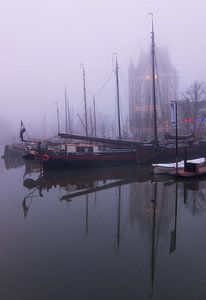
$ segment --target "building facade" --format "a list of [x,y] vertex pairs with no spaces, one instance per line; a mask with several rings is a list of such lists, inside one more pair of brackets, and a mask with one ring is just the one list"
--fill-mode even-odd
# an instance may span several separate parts
[[[131,132],[137,140],[146,141],[151,141],[154,137],[154,108],[152,79],[152,65],[151,54],[149,53],[142,52],[139,58],[139,60],[136,66],[131,61],[129,68],[129,118],[130,130]],[[172,65],[167,50],[163,49],[157,49],[155,57],[155,74],[156,108],[157,119],[158,137],[162,136],[169,131],[170,125],[170,101],[176,100],[178,89],[178,79],[176,70]]]

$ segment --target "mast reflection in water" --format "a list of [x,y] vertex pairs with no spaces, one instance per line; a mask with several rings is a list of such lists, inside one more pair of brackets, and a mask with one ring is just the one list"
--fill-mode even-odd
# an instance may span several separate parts
[[157,180],[150,175],[150,166],[104,168],[88,170],[77,170],[42,173],[40,166],[15,164],[7,169],[2,159],[0,168],[2,197],[0,210],[1,264],[0,274],[1,278],[0,295],[2,299],[188,299],[204,299],[206,295],[205,272],[204,264],[206,247],[205,233],[206,217],[206,178],[196,181],[176,182],[170,179]]

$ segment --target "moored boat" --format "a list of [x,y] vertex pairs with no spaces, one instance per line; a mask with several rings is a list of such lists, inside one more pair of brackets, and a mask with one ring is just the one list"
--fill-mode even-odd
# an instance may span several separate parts
[[[167,174],[174,173],[176,170],[176,162],[172,162],[174,163],[162,163],[152,164],[152,170],[154,174]],[[183,170],[189,166],[193,165],[195,167],[201,167],[205,165],[205,159],[204,157],[196,159],[188,160],[185,162],[184,160],[177,162],[178,172]]]
[[121,148],[117,149],[113,148],[107,148],[105,149],[93,144],[66,144],[63,150],[63,146],[61,151],[49,153],[45,153],[42,157],[41,163],[43,164],[43,169],[50,169],[73,168],[78,168],[93,167],[102,166],[119,165],[132,163],[136,163],[136,151],[133,149],[129,149]]

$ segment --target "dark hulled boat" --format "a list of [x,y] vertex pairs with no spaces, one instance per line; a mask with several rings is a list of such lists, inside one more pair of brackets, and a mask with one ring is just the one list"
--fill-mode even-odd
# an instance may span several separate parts
[[47,153],[43,155],[41,161],[44,169],[52,169],[71,168],[75,168],[96,167],[101,166],[120,165],[132,163],[136,163],[136,151],[133,149],[121,149],[123,148],[115,149],[110,148],[106,149],[102,149],[96,145],[88,144],[66,144],[64,150],[57,152],[53,152],[49,154]]

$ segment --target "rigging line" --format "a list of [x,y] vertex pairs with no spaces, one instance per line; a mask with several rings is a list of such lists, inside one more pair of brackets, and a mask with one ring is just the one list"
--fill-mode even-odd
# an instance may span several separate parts
[[126,84],[127,87],[129,83],[128,76],[126,77],[124,73],[121,68],[119,68],[119,72],[122,77],[124,80]]
[[[185,82],[179,75],[174,65],[170,62],[172,67],[177,73],[179,78],[182,82],[184,86],[184,88],[187,86]],[[155,48],[157,48],[158,51],[158,48],[161,49],[161,47],[164,48],[163,46],[160,45],[163,44],[161,42],[159,44],[160,46]],[[157,51],[157,53],[159,56],[159,58],[163,58],[159,55],[161,54]],[[156,40],[158,41],[158,40],[160,41],[160,38],[159,40],[158,38],[157,36]],[[174,91],[175,91],[175,88],[172,87]],[[162,61],[164,65],[164,61],[162,59]]]
[[61,126],[64,121],[64,117],[63,119],[61,111],[60,109],[59,102],[57,102],[58,106],[59,119],[61,124],[60,124]]
[[[105,82],[109,81],[108,80],[111,76],[114,71],[114,69],[112,69],[108,74],[108,75],[104,77],[106,77]],[[103,89],[100,87],[102,86],[98,87],[97,84],[94,90],[94,93],[92,93],[96,95],[96,94],[99,89]],[[103,85],[104,87],[104,84]]]
[[[87,99],[87,103],[91,105],[91,104],[93,100],[93,96],[95,93],[96,101],[97,103],[98,101],[98,97],[101,92],[107,84],[111,78],[112,75],[114,71],[113,69],[109,74],[109,75],[106,79],[102,86],[97,89],[98,88],[94,89],[94,92],[90,94],[90,95]],[[83,103],[80,103],[76,108],[77,112],[81,107],[82,110],[83,106]]]
[[[113,236],[113,232],[110,231],[110,227],[109,229],[108,226],[106,226],[107,225],[102,223],[104,223],[102,219],[102,222],[99,224],[101,224],[106,225],[102,227],[103,228],[98,229],[97,226],[96,226],[90,222],[90,220],[89,219],[89,224],[90,230],[92,229],[96,231],[97,233],[101,233],[100,235],[101,237],[104,233],[104,240],[109,244],[107,245],[112,245],[112,241],[110,240],[108,235],[106,233],[104,227],[106,228],[106,229],[109,233],[109,235]],[[84,215],[84,212],[81,212],[80,214],[80,207],[78,210],[74,208],[73,207],[74,212],[76,215],[77,216],[82,217],[79,219],[82,219]],[[85,224],[83,220],[80,222],[82,227],[83,226],[85,225]],[[91,211],[90,214],[89,218],[93,217],[93,220],[96,221],[94,217],[91,215]],[[100,218],[100,216],[98,216],[98,221]],[[103,234],[102,232],[103,230]]]
[[80,112],[80,110],[84,109],[84,104],[81,100],[81,103],[78,104],[76,108],[75,106],[75,110],[78,112]]
[[[135,47],[128,56],[124,59],[123,63],[118,66],[122,66],[125,65],[130,59],[131,61],[131,56],[133,56],[136,51],[141,49],[143,47],[142,45],[148,41],[150,37],[151,32],[150,34],[150,32],[146,34],[145,37],[141,38],[137,44],[139,45]],[[148,14],[147,14],[144,19],[143,25],[144,24],[145,26],[145,20],[149,19],[148,18]],[[142,27],[146,27],[144,26],[142,25]]]
[[98,89],[99,90],[94,93],[97,97],[109,81],[110,80],[112,75],[113,75],[114,71],[113,69],[110,73],[110,74],[105,82],[105,83]]
[[[179,74],[176,69],[174,65],[171,63],[171,67],[172,67],[174,71],[171,72],[177,77],[175,78],[179,78],[180,82],[181,80],[185,89],[187,86],[185,82],[182,78],[182,77],[179,76]],[[177,92],[175,88],[175,82],[172,81],[171,86],[173,90],[173,92]],[[163,60],[162,59],[161,54],[160,56],[159,51],[157,51],[158,56],[165,67],[165,64]]]
[[103,86],[99,86],[101,87],[95,89],[94,92],[94,94],[98,96],[100,93],[104,88],[107,84],[111,78],[115,71],[114,68],[110,71],[110,72],[106,79],[105,78],[105,82],[101,85]]
[[[105,236],[105,241],[107,238],[107,242],[111,243],[111,241],[109,239],[110,236],[113,237],[114,233],[104,220],[102,216],[100,214],[99,215],[95,209],[95,212],[93,207],[94,215],[90,210],[90,218],[94,219],[92,221],[92,223],[89,219],[89,224],[90,228],[92,228],[97,232],[103,232],[103,233]],[[96,221],[100,221],[98,225],[99,225],[103,226],[100,228],[99,226],[95,226],[95,224],[91,224],[94,222],[98,222]],[[106,232],[105,230],[106,228]],[[109,232],[109,236],[108,234]],[[102,237],[102,234],[101,235]]]
[[126,97],[128,97],[128,93],[129,91],[128,86],[128,82],[126,82],[126,78],[125,80],[124,76],[121,75],[123,75],[121,71],[120,73],[120,77],[119,75],[120,79],[120,81],[122,84],[123,89]]
[[161,93],[160,84],[159,77],[159,73],[157,61],[156,54],[155,56],[155,65],[157,76],[157,83],[158,87],[157,91],[159,95],[158,94],[159,98],[159,101],[158,101],[160,105]]
[[[163,67],[167,70],[168,68],[165,62],[160,54],[158,50],[159,47],[160,50],[159,46],[158,48],[156,47],[157,52],[156,50],[157,55],[156,59],[156,61],[158,56],[158,58],[163,66],[165,66]],[[171,62],[171,60],[169,65],[170,69],[171,67],[170,72],[175,75],[176,68],[175,70],[175,68]],[[177,92],[176,91],[174,84],[175,84],[172,80],[168,81],[170,82],[171,87],[173,90],[173,92]],[[170,61],[170,56],[169,59]],[[157,60],[156,63],[157,65]]]
[[114,72],[114,69],[112,69],[109,74],[106,78],[104,84],[103,82],[102,86],[98,87],[97,86],[95,87],[93,93],[90,87],[89,86],[88,84],[88,95],[89,93],[88,97],[89,99],[89,97],[93,99],[93,95],[95,94],[95,96],[99,94],[101,91],[106,85],[109,81],[111,77],[111,76]]
[[120,66],[124,66],[130,59],[131,61],[131,58],[138,49],[140,51],[141,50],[143,46],[142,45],[147,42],[145,41],[149,39],[147,38],[150,37],[150,33],[146,35],[147,36],[143,38],[139,41],[141,42],[137,44],[139,45],[135,47],[131,52],[124,60],[120,65]]
[[[95,92],[92,94],[96,94],[94,95],[97,96],[97,102],[98,100],[98,96],[102,91],[109,81],[114,72],[114,70],[112,70],[109,75],[104,84],[99,88],[97,89],[99,90],[95,89]],[[81,102],[77,108],[78,111],[81,107],[81,109],[83,108],[83,104]],[[88,100],[88,104],[92,104],[91,103],[92,96],[89,96]],[[125,62],[119,65],[123,66],[125,63]],[[130,56],[128,57],[131,57],[131,53]],[[135,50],[136,52],[136,49]]]
[[159,76],[159,72],[158,68],[157,59],[155,55],[155,65],[157,76],[157,88],[158,86],[157,90],[158,94],[157,96],[158,96],[157,100],[158,98],[159,106],[163,100],[162,98],[160,84]]
[[[90,211],[90,217],[94,218],[93,219],[93,222],[98,222],[99,224],[102,228],[103,230],[107,229],[106,230],[111,236],[113,236],[114,232],[112,231],[110,227],[104,220],[104,218],[100,215],[102,214],[97,213],[97,212],[96,210],[92,216]],[[96,226],[90,223],[90,226],[91,224],[94,228]]]
[[[82,220],[82,216],[84,215],[84,212],[82,212],[82,207],[74,207],[71,209],[73,209],[75,214],[77,215],[75,216],[81,217]],[[93,218],[94,220],[94,217],[90,214],[89,218]],[[92,199],[89,198],[88,200],[90,201]],[[80,222],[83,224],[84,224],[84,222]],[[80,211],[81,208],[81,213]]]
[[97,117],[98,121],[100,118],[100,120],[103,124],[103,118],[101,113],[100,112],[98,107],[96,103],[95,102],[96,108],[96,117],[98,112],[98,119]]

